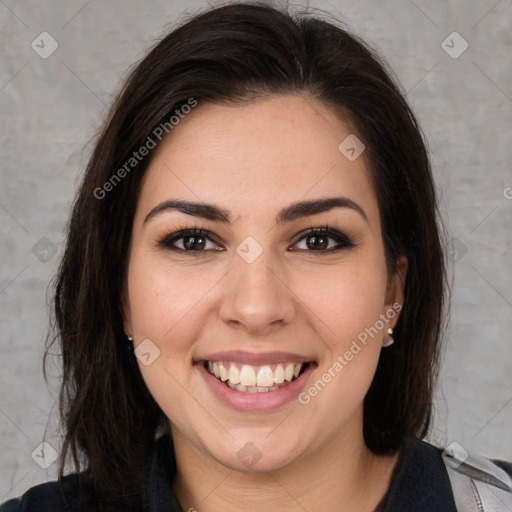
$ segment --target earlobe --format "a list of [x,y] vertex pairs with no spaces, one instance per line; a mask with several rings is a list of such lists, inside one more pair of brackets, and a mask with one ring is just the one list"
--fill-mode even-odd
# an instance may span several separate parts
[[[393,332],[394,328],[397,322],[403,305],[404,297],[404,290],[408,265],[408,259],[404,256],[402,256],[396,260],[395,272],[390,280],[387,292],[385,317],[389,319],[391,324],[387,329],[387,337],[383,338],[382,347],[388,347],[394,344]],[[392,309],[393,313],[389,314]]]

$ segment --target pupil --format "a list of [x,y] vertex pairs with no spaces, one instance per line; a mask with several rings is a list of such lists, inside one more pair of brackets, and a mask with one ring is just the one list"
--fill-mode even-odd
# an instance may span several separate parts
[[[186,249],[193,249],[191,250],[204,248],[204,241],[201,243],[198,242],[198,240],[203,240],[201,236],[195,236],[191,235],[184,238],[184,245]],[[200,247],[194,245],[196,244],[197,242]]]
[[321,235],[320,236],[316,235],[310,235],[309,239],[310,243],[312,240],[313,242],[308,244],[310,248],[326,248],[327,246],[326,239],[327,238]]

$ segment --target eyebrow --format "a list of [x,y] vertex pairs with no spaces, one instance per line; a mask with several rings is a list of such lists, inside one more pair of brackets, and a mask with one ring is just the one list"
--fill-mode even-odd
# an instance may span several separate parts
[[[281,224],[305,217],[328,211],[334,208],[348,208],[355,211],[369,224],[368,218],[362,207],[358,204],[350,199],[345,197],[332,197],[326,198],[295,202],[284,208],[279,212],[275,219],[277,224]],[[232,224],[232,219],[230,211],[222,208],[214,204],[201,202],[194,202],[183,200],[166,200],[155,207],[148,213],[143,222],[145,224],[157,215],[170,210],[178,211],[185,214],[206,219],[214,222],[218,222],[226,224]]]

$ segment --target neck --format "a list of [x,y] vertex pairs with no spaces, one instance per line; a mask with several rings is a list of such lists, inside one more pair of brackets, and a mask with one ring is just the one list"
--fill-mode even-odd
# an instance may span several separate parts
[[175,453],[178,471],[173,487],[184,511],[217,512],[239,512],[242,506],[245,512],[261,511],[270,506],[274,509],[301,512],[305,510],[327,510],[373,512],[387,492],[398,457],[398,452],[391,456],[377,456],[368,450],[364,442],[361,429],[360,439],[348,439],[342,433],[331,443],[306,454],[286,467],[262,473],[236,471],[209,457],[179,436],[178,432],[173,432],[177,449]]

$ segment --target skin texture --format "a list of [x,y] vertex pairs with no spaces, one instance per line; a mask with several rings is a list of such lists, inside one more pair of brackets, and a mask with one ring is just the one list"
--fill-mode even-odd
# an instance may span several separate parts
[[[406,259],[399,259],[395,276],[387,275],[378,206],[364,155],[350,162],[337,147],[354,130],[332,110],[310,97],[283,94],[238,105],[200,103],[162,143],[144,178],[134,219],[124,307],[126,334],[134,337],[135,347],[148,338],[161,352],[149,366],[138,364],[150,392],[169,419],[179,471],[174,488],[185,511],[194,506],[199,512],[241,510],[261,510],[266,506],[289,510],[373,510],[386,492],[398,456],[376,457],[365,447],[362,431],[362,402],[373,378],[387,328],[396,325],[398,313],[306,406],[295,399],[276,410],[264,412],[239,412],[219,402],[192,361],[213,352],[236,349],[259,353],[283,351],[304,355],[319,364],[306,383],[306,390],[346,352],[358,335],[390,310],[394,303],[402,304],[402,285],[407,267]],[[280,210],[294,202],[342,195],[357,203],[365,211],[367,222],[352,208],[338,208],[278,225],[274,219]],[[234,221],[230,225],[198,218],[173,210],[162,211],[144,224],[144,218],[157,204],[172,199],[209,202],[230,211]],[[218,240],[208,241],[197,257],[185,252],[183,239],[173,242],[179,253],[159,245],[161,239],[184,228],[203,228],[215,234]],[[347,236],[356,246],[329,253],[339,242],[329,238],[329,246],[308,254],[308,238],[294,239],[302,231],[327,225]],[[250,264],[236,253],[236,249],[247,236],[253,237],[263,249],[261,255]],[[236,453],[250,441],[262,456],[250,468]]]

